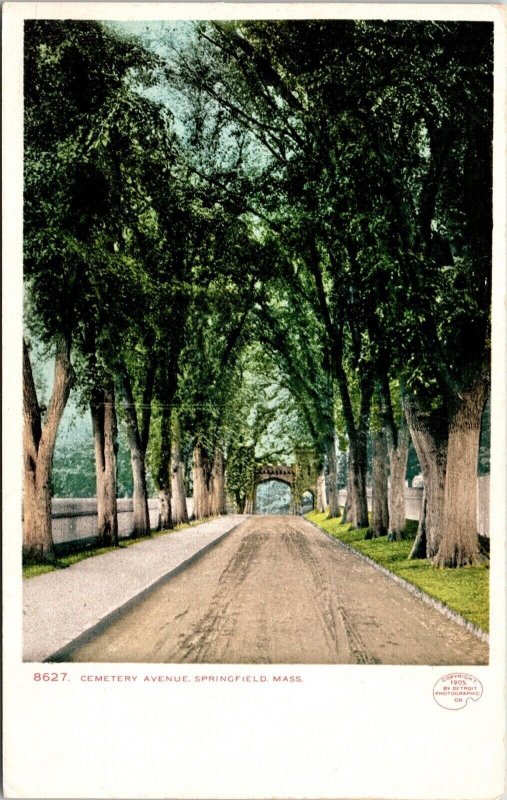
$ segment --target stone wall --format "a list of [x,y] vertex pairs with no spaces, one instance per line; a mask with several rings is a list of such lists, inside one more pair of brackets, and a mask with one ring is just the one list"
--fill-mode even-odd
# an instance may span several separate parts
[[[52,526],[53,538],[56,545],[63,545],[80,540],[93,540],[96,535],[96,524],[97,518],[95,498],[52,498]],[[133,499],[117,499],[119,538],[127,538],[133,533]],[[148,501],[151,528],[156,529],[158,522],[158,499],[154,498]],[[187,498],[187,508],[190,517],[193,510],[193,498]]]
[[490,502],[490,475],[488,474],[478,478],[477,485],[477,497],[478,519],[478,532],[485,536],[490,536],[489,512]]
[[[489,536],[489,475],[478,477],[477,484],[477,496],[478,500],[477,505],[478,509],[477,518],[478,532],[485,536]],[[405,490],[406,518],[412,520],[418,520],[422,501],[423,492],[422,488],[407,488]],[[342,507],[345,504],[346,496],[346,488],[339,490],[339,502]],[[368,508],[371,512],[371,500],[372,492],[371,487],[367,488]]]
[[[53,498],[52,505],[53,537],[56,545],[63,545],[79,540],[92,542],[96,535],[96,498]],[[478,532],[485,536],[489,536],[489,475],[479,477],[477,482],[478,504]],[[133,531],[133,499],[117,499],[118,514],[119,538],[127,538]],[[418,521],[422,499],[423,488],[405,488],[406,518]],[[155,530],[158,520],[158,500],[155,498],[148,501],[151,527]],[[190,519],[193,512],[193,497],[187,499],[187,508]],[[339,502],[343,507],[346,497],[346,490],[342,488],[339,492]],[[371,510],[371,488],[367,488],[368,509]],[[228,511],[234,511],[233,506],[229,503]]]

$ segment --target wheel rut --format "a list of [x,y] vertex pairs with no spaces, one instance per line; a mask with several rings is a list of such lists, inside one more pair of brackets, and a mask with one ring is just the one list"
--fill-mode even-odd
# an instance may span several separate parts
[[265,517],[255,516],[248,519],[199,560],[187,567],[71,656],[72,661],[119,662],[258,664],[461,664],[488,664],[488,646],[364,562],[339,546],[308,522],[295,516]]
[[[313,587],[313,591],[309,595],[315,611],[315,616],[320,624],[325,637],[330,654],[344,658],[344,637],[343,632],[347,633],[340,607],[336,603],[336,589],[331,584],[330,577],[324,560],[318,558],[318,550],[311,546],[306,533],[301,531],[299,527],[289,525],[287,532],[283,534],[282,541],[291,553],[295,564],[299,564],[301,569],[307,569],[309,574],[309,582]],[[350,644],[349,638],[347,634],[347,640]],[[355,652],[349,647],[351,653]]]
[[234,599],[241,587],[242,583],[249,571],[251,562],[261,541],[257,541],[254,533],[243,538],[238,549],[233,555],[221,573],[218,582],[218,587],[204,613],[195,623],[192,630],[187,634],[180,634],[177,645],[173,650],[168,653],[169,661],[206,663],[218,642],[224,642],[224,656],[227,649],[227,644],[234,635],[237,622],[237,616],[234,612]]

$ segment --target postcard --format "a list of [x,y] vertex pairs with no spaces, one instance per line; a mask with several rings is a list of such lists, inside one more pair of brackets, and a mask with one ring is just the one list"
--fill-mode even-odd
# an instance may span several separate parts
[[3,4],[4,129],[3,356],[4,795],[9,798],[136,798],[390,800],[493,800],[505,791],[505,589],[506,463],[505,8],[487,5],[291,3],[10,3]]

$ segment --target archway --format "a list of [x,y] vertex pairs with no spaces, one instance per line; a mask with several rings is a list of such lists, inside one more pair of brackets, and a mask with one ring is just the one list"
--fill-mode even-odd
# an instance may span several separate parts
[[291,513],[292,507],[292,492],[290,483],[276,478],[269,478],[257,483],[254,504],[254,513],[259,514],[287,514]]
[[314,510],[315,506],[315,497],[313,491],[309,490],[305,490],[302,495],[301,502],[301,514],[306,514]]
[[[248,513],[258,513],[299,514],[306,513],[315,507],[316,489],[316,472],[310,463],[304,472],[296,463],[296,466],[265,464],[257,467],[255,473],[255,480],[254,491],[249,502]],[[266,483],[277,483],[285,484],[289,489],[283,490],[277,487],[269,489],[262,489],[258,495],[259,487]],[[302,503],[301,484],[307,487],[303,493],[307,498],[304,509]]]

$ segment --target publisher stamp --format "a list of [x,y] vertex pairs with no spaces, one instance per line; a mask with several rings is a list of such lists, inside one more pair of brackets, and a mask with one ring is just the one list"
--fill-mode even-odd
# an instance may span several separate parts
[[482,697],[483,689],[481,682],[475,676],[465,673],[449,673],[438,680],[435,685],[433,691],[433,696],[436,702],[442,707],[449,710],[458,710],[466,706],[469,700],[477,701]]

